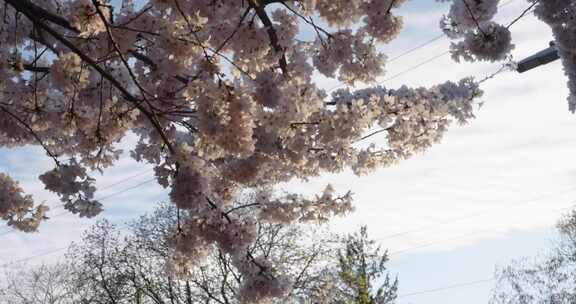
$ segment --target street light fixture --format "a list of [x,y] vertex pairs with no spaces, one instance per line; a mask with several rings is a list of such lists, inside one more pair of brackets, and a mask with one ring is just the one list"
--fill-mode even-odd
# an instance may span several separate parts
[[554,61],[560,58],[558,54],[557,48],[554,42],[550,42],[550,46],[548,48],[541,51],[531,56],[524,59],[517,63],[517,72],[522,73],[535,68],[541,65],[545,65],[546,64]]

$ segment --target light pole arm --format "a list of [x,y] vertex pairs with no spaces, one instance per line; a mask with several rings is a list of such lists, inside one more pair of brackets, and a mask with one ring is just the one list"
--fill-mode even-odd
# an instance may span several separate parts
[[550,47],[537,53],[522,60],[517,64],[517,72],[522,73],[537,67],[554,61],[559,59],[558,51],[556,47],[552,41]]

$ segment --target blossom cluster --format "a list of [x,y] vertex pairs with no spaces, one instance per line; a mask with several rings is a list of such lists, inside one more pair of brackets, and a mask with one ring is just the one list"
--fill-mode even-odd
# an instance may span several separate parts
[[9,176],[3,173],[0,173],[0,219],[7,221],[8,225],[20,230],[28,232],[36,231],[43,220],[47,219],[45,215],[49,209],[47,206],[41,205],[34,207],[34,203],[32,197],[29,195],[23,195],[23,189]]
[[[70,22],[75,28],[79,29],[82,37],[88,37],[94,34],[97,34],[106,30],[105,23],[109,21],[108,19],[102,20],[99,15],[91,0],[74,0],[69,4],[68,17]],[[99,8],[102,12],[105,18],[109,18],[110,14],[109,8],[104,5]]]
[[[552,1],[539,1],[535,5],[534,13],[540,19],[551,27],[555,40],[555,44],[562,62],[565,73],[568,79],[568,87],[570,94],[568,98],[569,108],[572,113],[576,112],[576,22],[575,18],[576,14],[576,3],[573,1],[564,1],[554,0]],[[530,2],[537,2],[534,0],[530,0]]]
[[61,164],[56,168],[43,174],[39,178],[44,183],[46,189],[56,193],[61,197],[61,201],[64,202],[64,208],[75,214],[77,214],[81,217],[93,217],[99,214],[102,210],[102,205],[97,201],[93,200],[96,189],[94,185],[95,180],[86,174],[86,169],[82,167],[73,160],[68,164]]
[[88,83],[88,73],[82,66],[81,58],[76,53],[67,53],[61,55],[59,58],[55,60],[51,68],[50,73],[51,81],[55,88],[63,92],[71,92],[74,90],[79,90],[85,87]]
[[448,36],[453,39],[459,39],[460,41],[451,45],[451,53],[454,60],[459,61],[462,59],[466,61],[474,61],[478,60],[487,61],[500,61],[506,59],[508,55],[514,46],[511,42],[511,35],[508,27],[495,23],[493,19],[497,12],[499,0],[453,0],[449,13],[442,18],[441,23],[441,27]]
[[288,279],[276,273],[273,265],[268,260],[263,257],[257,257],[248,260],[234,261],[234,262],[239,269],[245,276],[239,291],[239,297],[242,303],[269,303],[276,298],[281,298],[285,296],[289,293],[291,285]]
[[353,210],[351,193],[350,192],[342,197],[334,197],[334,190],[330,184],[325,189],[322,195],[318,196],[313,200],[306,199],[298,195],[292,194],[280,199],[274,199],[269,190],[261,189],[256,196],[255,203],[258,204],[259,212],[259,218],[265,222],[289,224],[297,221],[301,222],[324,223],[328,221],[331,216],[340,215],[345,215]]

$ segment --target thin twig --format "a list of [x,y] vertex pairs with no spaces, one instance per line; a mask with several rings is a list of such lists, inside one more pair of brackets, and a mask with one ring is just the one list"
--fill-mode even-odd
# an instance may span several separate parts
[[239,206],[232,208],[225,212],[227,214],[229,214],[240,209],[252,207],[260,205],[260,203],[249,203],[251,204],[247,204]]
[[475,23],[479,31],[485,36],[487,36],[487,35],[482,29],[476,17],[473,13],[473,12],[470,7],[467,1],[466,0],[462,0],[466,7],[471,17]]
[[147,117],[159,134],[171,153],[174,153],[174,150],[170,141],[169,141],[160,124],[155,120],[154,115],[141,105],[138,99],[131,94],[119,81],[101,67],[91,58],[81,50],[55,30],[45,24],[43,20],[40,16],[36,16],[33,11],[28,10],[26,7],[20,4],[31,2],[28,0],[6,0],[6,2],[22,13],[29,19],[34,22],[43,30],[52,36],[78,56],[85,62],[99,73],[103,75],[116,89],[118,89],[125,99],[131,103]]
[[527,8],[516,18],[506,27],[508,29],[514,24],[526,15],[533,7],[539,3],[539,0],[537,0],[533,3]]
[[382,129],[375,131],[365,136],[364,136],[356,141],[354,142],[357,143],[373,136],[386,131],[390,129],[388,128],[382,128]]
[[58,160],[56,155],[52,152],[50,150],[40,137],[25,121],[20,118],[15,114],[9,111],[9,110],[2,106],[0,106],[0,110],[1,110],[7,114],[19,123],[24,126],[24,127],[39,143],[50,157],[53,159],[57,166],[60,166],[60,162]]

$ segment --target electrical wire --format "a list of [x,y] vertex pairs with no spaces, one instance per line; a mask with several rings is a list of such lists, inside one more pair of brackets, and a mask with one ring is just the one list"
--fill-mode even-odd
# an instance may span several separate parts
[[[416,291],[403,294],[399,295],[397,299],[409,297],[419,295],[438,292],[446,290],[454,289],[486,283],[496,281],[496,278],[486,278],[472,281],[457,283],[447,286],[430,289]],[[555,210],[564,210],[573,208],[569,207],[558,208]],[[418,246],[421,248],[426,246]],[[454,237],[449,240],[455,239]],[[407,251],[406,249],[401,251]],[[542,270],[546,272],[546,269]],[[434,242],[437,243],[439,242]]]
[[[3,264],[0,265],[0,268],[34,259],[45,256],[65,250],[69,247],[67,246],[65,247],[61,247],[53,249],[47,252],[27,257]],[[126,188],[108,195],[102,197],[95,200],[102,201],[121,194],[126,192],[137,188],[142,186],[155,180],[155,178],[151,178],[128,188]],[[63,212],[52,217],[52,218],[56,217],[61,216],[69,212]],[[7,232],[0,235],[1,236],[11,233],[15,232],[17,230],[12,230]]]
[[[68,246],[64,247],[57,248],[41,254],[34,255],[20,259],[4,264],[0,265],[0,268],[34,259],[45,256],[65,250],[69,247]],[[95,199],[99,201],[108,199],[126,192],[140,187],[155,180],[155,177],[150,179],[146,180],[135,185],[115,192],[105,196]],[[17,231],[13,229],[1,234],[0,233],[0,237]],[[122,181],[123,182],[136,177],[142,175],[142,172],[141,172],[133,176]],[[52,218],[58,217],[69,213],[66,211],[53,216]],[[110,188],[111,187],[106,187],[102,189]],[[114,185],[120,184],[119,182]]]
[[434,42],[439,40],[445,37],[444,33],[439,35],[431,39],[426,42],[419,45],[408,50],[403,52],[397,56],[393,57],[386,62],[391,63],[405,56],[414,52],[431,44]]
[[[445,52],[438,54],[423,61],[411,67],[383,80],[383,82],[390,81],[415,70],[436,60],[450,53],[450,51],[445,51]],[[409,49],[390,59],[387,63],[390,63],[427,46],[447,36],[441,34],[421,44]],[[501,8],[512,3],[517,0],[510,0],[499,5],[498,8]],[[347,86],[344,84],[340,84],[329,89],[328,92]],[[526,13],[524,13],[513,22],[515,22],[524,17]]]
[[430,289],[418,291],[408,293],[399,295],[397,299],[403,298],[424,294],[437,292],[447,290],[459,288],[468,286],[477,285],[483,283],[491,282],[497,280],[494,278],[488,278],[484,279],[478,280],[473,281],[458,283],[455,284],[437,288]]
[[[380,241],[386,240],[393,239],[398,237],[407,235],[413,233],[424,231],[440,226],[448,225],[457,222],[481,216],[497,212],[501,212],[502,208],[497,210],[487,210],[456,217],[445,219],[436,223],[422,226],[411,230],[407,230],[391,234],[380,238],[374,239]],[[512,203],[503,207],[507,209],[521,207],[528,203],[532,203],[547,199],[560,195],[569,193],[572,191],[576,190],[576,186],[572,186],[574,187],[569,187],[559,192],[555,192],[551,194],[547,195],[542,195],[526,200],[520,200]]]
[[450,53],[450,51],[445,51],[441,53],[431,57],[411,67],[383,80],[383,82],[386,82],[397,78],[401,76],[411,72],[438,59]]
[[[134,174],[115,182],[109,184],[105,186],[101,187],[98,188],[98,191],[102,191],[108,189],[116,187],[125,183],[135,178],[145,174],[148,173],[153,172],[153,169],[146,169]],[[53,207],[53,208],[57,208],[62,207],[62,205],[58,205]],[[0,237],[4,234],[0,233]],[[102,198],[99,199],[102,200]]]
[[[151,179],[146,180],[135,185],[118,191],[112,193],[95,199],[95,200],[100,201],[106,200],[112,197],[117,196],[131,190],[138,188],[155,180],[155,178],[151,178]],[[70,213],[67,211],[63,211],[52,216],[49,218],[54,218],[62,216]],[[17,230],[10,228],[11,230],[1,233],[0,232],[0,237],[3,236],[8,235],[8,234],[17,232]]]
[[105,200],[110,198],[121,194],[136,188],[138,188],[144,185],[156,180],[156,178],[150,178],[130,187],[112,193],[95,199],[96,200],[100,201]]
[[[444,239],[434,241],[425,243],[418,244],[415,246],[410,247],[394,251],[389,253],[390,256],[398,255],[403,253],[417,249],[428,247],[447,242],[455,240],[467,239],[471,236],[475,236],[482,233],[491,232],[502,232],[507,231],[514,227],[507,226],[500,226],[494,230],[494,228],[490,228],[479,230],[474,231]],[[564,211],[573,209],[576,202],[572,202],[570,206],[566,207],[554,208],[549,211]]]
[[15,264],[24,262],[41,257],[56,253],[67,249],[68,247],[67,245],[66,247],[62,247],[53,249],[44,253],[30,256],[16,260],[3,264],[0,265],[0,268],[4,268]]
[[135,178],[143,175],[149,173],[153,172],[153,169],[145,169],[147,170],[143,170],[133,175],[127,177],[115,182],[103,187],[97,189],[100,191],[115,187],[119,185],[123,184]]

